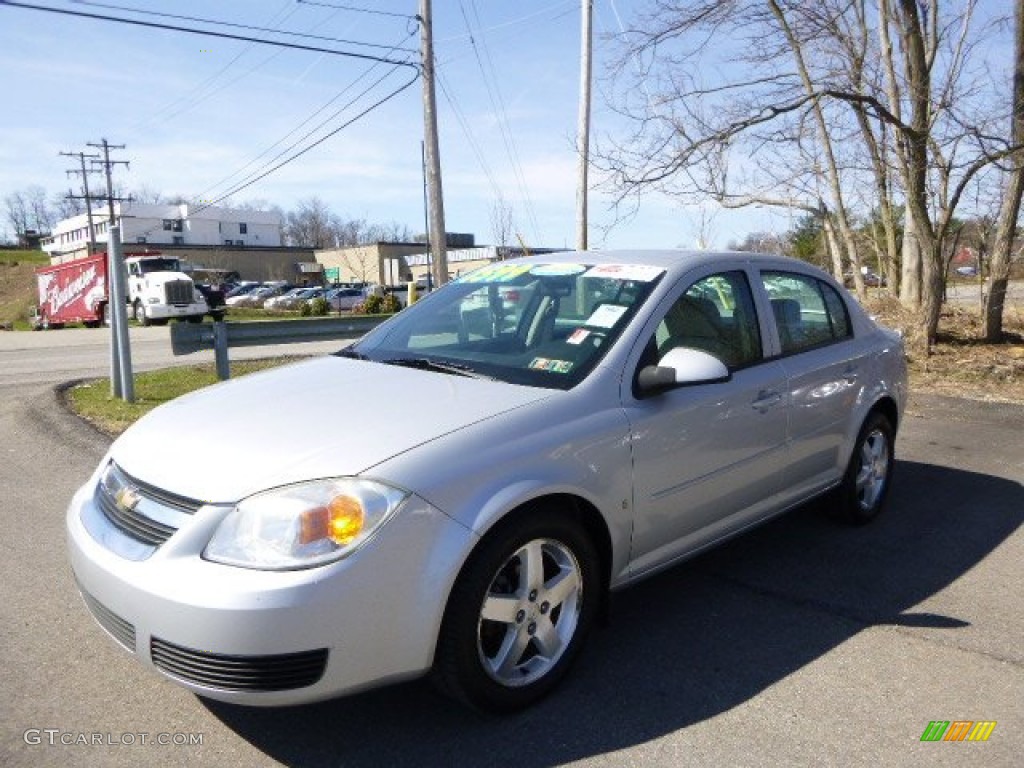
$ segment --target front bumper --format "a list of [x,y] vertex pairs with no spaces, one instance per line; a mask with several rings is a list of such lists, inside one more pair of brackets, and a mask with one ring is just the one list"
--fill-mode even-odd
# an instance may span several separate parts
[[[93,496],[94,480],[75,493],[67,514],[69,552],[74,575],[88,607],[103,628],[143,662],[205,697],[242,704],[274,706],[311,702],[422,674],[431,666],[439,624],[454,578],[474,541],[473,533],[413,495],[398,513],[363,548],[336,563],[305,570],[272,572],[228,566],[203,560],[200,554],[229,508],[202,505],[189,520],[145,558],[128,559],[113,552],[118,537],[131,538],[98,512]],[[107,527],[96,540],[98,518]],[[90,516],[89,530],[83,523],[83,515]]]
[[206,303],[192,303],[185,305],[151,304],[145,304],[145,311],[148,318],[157,320],[196,316],[204,316],[208,310]]

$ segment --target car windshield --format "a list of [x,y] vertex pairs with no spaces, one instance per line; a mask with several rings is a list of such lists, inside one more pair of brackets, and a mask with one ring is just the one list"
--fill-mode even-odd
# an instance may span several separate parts
[[639,265],[544,264],[501,261],[468,274],[421,299],[339,355],[453,374],[484,377],[511,383],[567,390],[584,379],[610,348],[663,274],[662,268]]

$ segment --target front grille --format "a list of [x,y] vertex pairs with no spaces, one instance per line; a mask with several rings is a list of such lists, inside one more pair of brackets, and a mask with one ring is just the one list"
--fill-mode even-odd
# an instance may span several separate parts
[[138,540],[151,545],[158,546],[166,541],[177,529],[146,517],[131,509],[126,509],[118,505],[104,490],[102,486],[97,489],[96,496],[96,502],[111,523],[128,535]]
[[[153,546],[158,546],[166,541],[177,530],[177,526],[155,519],[152,515],[166,518],[169,511],[172,515],[181,513],[192,515],[199,509],[202,503],[172,494],[141,482],[125,473],[112,462],[98,484],[94,494],[94,501],[110,523],[135,540]],[[148,508],[150,515],[145,513]]]
[[248,656],[217,654],[187,648],[153,637],[150,646],[151,658],[155,666],[169,675],[198,685],[230,691],[280,691],[305,687],[316,683],[322,676],[326,666],[328,651],[324,649],[281,655]]
[[193,289],[193,282],[186,280],[173,280],[165,283],[165,296],[167,304],[175,304],[179,305],[192,303],[194,294]]
[[81,594],[86,605],[97,622],[120,644],[131,652],[135,653],[136,634],[134,625],[114,613],[104,606],[79,586]]

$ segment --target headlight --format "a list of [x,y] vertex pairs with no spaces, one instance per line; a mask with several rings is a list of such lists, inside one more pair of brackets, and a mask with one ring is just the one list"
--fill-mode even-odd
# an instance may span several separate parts
[[353,552],[371,537],[393,514],[408,493],[377,482],[352,478],[340,478],[293,485],[254,495],[240,502],[221,523],[203,553],[208,560],[244,567],[272,570],[284,570],[314,567],[339,559]]

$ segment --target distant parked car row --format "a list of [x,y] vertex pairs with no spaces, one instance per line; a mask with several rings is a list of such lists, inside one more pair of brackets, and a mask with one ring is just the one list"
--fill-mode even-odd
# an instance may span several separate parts
[[316,286],[295,286],[284,281],[263,283],[255,282],[244,282],[237,285],[225,294],[224,303],[229,307],[261,308],[271,310],[299,310],[305,302],[324,297],[332,311],[350,310],[363,302],[372,290],[374,286],[363,286],[341,285],[327,288]]

